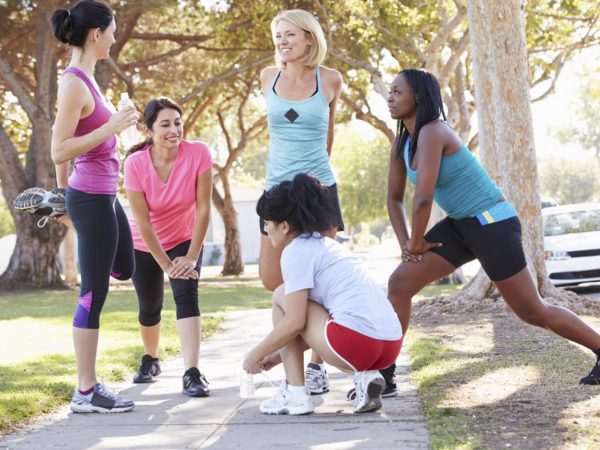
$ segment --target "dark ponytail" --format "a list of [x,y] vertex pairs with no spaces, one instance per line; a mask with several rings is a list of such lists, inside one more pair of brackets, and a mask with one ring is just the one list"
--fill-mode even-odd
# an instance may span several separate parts
[[[148,102],[144,109],[143,117],[144,123],[148,129],[152,129],[155,122],[160,111],[167,109],[172,109],[178,112],[182,116],[182,107],[168,97],[159,97]],[[153,144],[152,138],[147,138],[147,139],[131,147],[127,152],[126,157]]]
[[314,177],[302,173],[295,176],[292,181],[285,181],[273,187],[259,198],[256,209],[258,215],[264,220],[271,220],[277,223],[287,221],[294,232],[312,234],[316,232],[323,233],[337,227],[337,219],[334,213],[335,210],[331,195],[323,185]]
[[51,22],[55,37],[60,41],[69,45],[83,48],[87,38],[89,30],[98,28],[102,31],[106,30],[114,18],[114,12],[107,6],[99,2],[92,0],[83,0],[70,10],[60,9],[55,10],[51,18]]

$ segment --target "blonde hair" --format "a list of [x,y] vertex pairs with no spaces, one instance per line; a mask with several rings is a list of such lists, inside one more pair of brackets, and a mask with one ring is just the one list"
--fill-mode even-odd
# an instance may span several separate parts
[[[290,23],[298,27],[307,33],[309,33],[313,39],[313,44],[311,45],[304,61],[304,65],[311,68],[315,68],[321,64],[325,58],[327,53],[327,43],[322,29],[317,19],[310,13],[304,10],[297,9],[280,12],[272,21],[271,24],[272,37],[276,46],[276,30],[278,25],[282,20]],[[282,65],[277,50],[275,52],[275,60],[277,67],[281,69]]]

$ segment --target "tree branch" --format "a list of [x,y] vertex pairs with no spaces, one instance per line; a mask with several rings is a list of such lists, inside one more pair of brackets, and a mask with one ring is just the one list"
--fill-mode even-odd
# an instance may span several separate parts
[[443,46],[452,32],[463,23],[467,13],[467,9],[459,3],[455,3],[457,8],[457,12],[453,19],[443,24],[439,29],[439,30],[429,46],[425,65],[425,69],[431,72],[436,72],[436,66],[439,59],[440,50]]
[[0,76],[7,84],[13,95],[15,95],[24,111],[25,111],[30,119],[34,117],[39,108],[25,87],[24,82],[20,79],[19,75],[15,72],[2,54],[0,54]]
[[179,100],[179,104],[184,104],[193,98],[201,92],[222,79],[225,79],[252,68],[264,64],[272,59],[272,55],[268,55],[252,62],[241,66],[237,63],[230,69],[205,81],[191,91],[185,96]]

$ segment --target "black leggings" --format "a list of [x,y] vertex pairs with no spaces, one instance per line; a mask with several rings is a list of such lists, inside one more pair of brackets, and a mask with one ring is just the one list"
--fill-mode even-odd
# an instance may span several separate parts
[[[142,251],[135,249],[136,272],[133,277],[133,282],[137,294],[139,306],[139,323],[144,326],[153,326],[161,322],[161,312],[164,300],[164,275],[163,271],[150,252]],[[176,306],[176,314],[177,320],[192,317],[200,316],[198,297],[198,280],[186,279],[175,279],[169,278]],[[188,240],[165,252],[171,260],[186,255],[192,241]],[[200,274],[202,255],[202,250],[194,269]]]
[[73,326],[79,328],[98,329],[100,313],[108,293],[110,275],[122,281],[131,278],[135,269],[131,231],[126,215],[115,195],[105,194],[88,194],[68,187],[66,195],[67,212],[76,229],[78,249],[78,257],[81,275],[80,296],[73,320]]

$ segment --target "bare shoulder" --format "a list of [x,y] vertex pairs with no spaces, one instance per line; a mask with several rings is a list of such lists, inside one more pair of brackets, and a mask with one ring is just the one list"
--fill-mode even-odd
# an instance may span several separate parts
[[270,82],[276,74],[278,70],[279,69],[275,66],[270,66],[263,68],[260,74],[260,78],[263,89],[263,90],[267,88]]
[[335,88],[341,87],[343,80],[342,74],[338,71],[334,69],[323,66],[320,66],[321,77],[324,82]]
[[59,83],[59,90],[62,90],[71,93],[71,92],[78,95],[88,90],[86,85],[80,78],[75,75],[71,73],[66,73],[61,79]]
[[457,134],[454,130],[448,123],[441,121],[434,121],[426,124],[422,127],[419,133],[419,141],[423,140],[439,142],[446,144],[451,142],[456,139],[460,139]]

